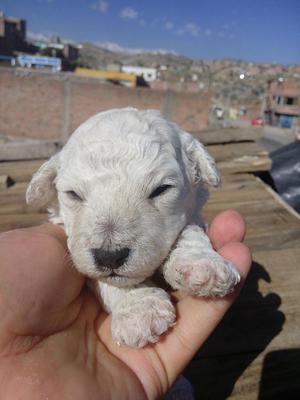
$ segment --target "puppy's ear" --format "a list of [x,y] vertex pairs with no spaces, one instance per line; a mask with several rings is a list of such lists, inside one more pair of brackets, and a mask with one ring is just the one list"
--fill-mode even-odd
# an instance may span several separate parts
[[38,171],[34,174],[30,182],[26,192],[26,200],[27,204],[32,205],[38,208],[46,205],[56,194],[56,189],[54,184],[54,180],[56,176],[58,167],[59,157],[59,153],[52,157],[40,167]]
[[203,145],[190,134],[181,130],[181,140],[183,148],[187,157],[191,174],[193,178],[194,184],[201,182],[217,187],[221,184],[221,177],[218,170],[214,159],[210,155]]

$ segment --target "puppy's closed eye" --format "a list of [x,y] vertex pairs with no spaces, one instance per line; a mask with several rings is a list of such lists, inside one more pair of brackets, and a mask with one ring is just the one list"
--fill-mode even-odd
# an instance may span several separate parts
[[150,194],[149,199],[152,199],[161,195],[174,186],[166,184],[165,184],[158,187]]
[[83,200],[76,192],[71,190],[72,191],[67,191],[65,192],[66,194],[69,198],[69,199],[74,200],[80,202],[84,201]]

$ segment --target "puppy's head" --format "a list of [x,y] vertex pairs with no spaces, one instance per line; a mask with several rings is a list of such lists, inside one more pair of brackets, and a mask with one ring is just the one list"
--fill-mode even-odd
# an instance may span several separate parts
[[153,274],[166,258],[181,231],[196,211],[197,195],[207,184],[218,185],[220,179],[214,162],[202,145],[187,133],[182,131],[178,126],[169,122],[157,111],[152,110],[144,111],[133,109],[118,109],[96,115],[79,127],[62,150],[43,165],[33,177],[27,191],[27,202],[39,206],[56,201],[56,215],[64,224],[68,239],[68,246],[74,262],[79,271],[88,276],[121,287],[140,283]]

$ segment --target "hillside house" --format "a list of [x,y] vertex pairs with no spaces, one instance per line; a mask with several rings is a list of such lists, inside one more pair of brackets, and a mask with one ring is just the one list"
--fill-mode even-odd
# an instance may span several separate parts
[[279,126],[283,128],[291,128],[300,127],[300,87],[295,82],[287,80],[280,79],[269,82],[269,85],[265,102],[264,112],[266,123],[275,126]]
[[132,73],[139,77],[141,77],[147,82],[151,82],[157,79],[157,69],[155,68],[150,68],[138,66],[124,65],[121,67],[122,72],[128,73]]
[[0,54],[5,55],[12,55],[15,50],[21,51],[26,48],[26,22],[25,20],[12,17],[5,16],[3,12],[0,12]]

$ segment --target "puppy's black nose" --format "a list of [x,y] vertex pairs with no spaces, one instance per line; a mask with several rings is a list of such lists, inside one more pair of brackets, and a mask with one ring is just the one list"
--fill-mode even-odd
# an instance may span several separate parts
[[95,249],[91,249],[91,251],[93,255],[95,263],[98,267],[104,267],[112,269],[116,269],[122,266],[128,257],[130,252],[130,248],[123,248],[118,250],[112,251],[107,251],[100,248],[93,248]]

